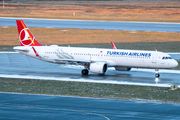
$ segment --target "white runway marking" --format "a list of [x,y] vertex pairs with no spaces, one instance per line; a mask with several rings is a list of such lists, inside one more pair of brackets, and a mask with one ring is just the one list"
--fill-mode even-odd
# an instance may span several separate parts
[[[113,84],[128,85],[135,85],[144,86],[148,86],[163,87],[170,87],[171,84],[161,84],[157,83],[159,84],[143,83],[139,83],[131,82],[123,81],[107,80],[109,81],[103,80],[96,80],[82,79],[78,79],[66,78],[50,77],[35,76],[21,75],[10,75],[0,74],[0,77],[9,78],[15,78],[28,79],[32,79],[45,80],[49,80],[64,81],[68,81],[79,82],[83,82],[96,83],[109,84]],[[155,81],[158,81],[158,78],[155,78]]]

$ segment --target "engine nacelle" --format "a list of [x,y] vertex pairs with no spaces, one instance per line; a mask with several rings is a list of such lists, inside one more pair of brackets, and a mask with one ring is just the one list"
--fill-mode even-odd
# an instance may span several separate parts
[[122,67],[116,67],[114,68],[118,71],[130,71],[131,69],[132,68]]
[[103,74],[107,71],[107,64],[103,62],[97,62],[95,63],[91,63],[90,66],[90,72],[94,73]]

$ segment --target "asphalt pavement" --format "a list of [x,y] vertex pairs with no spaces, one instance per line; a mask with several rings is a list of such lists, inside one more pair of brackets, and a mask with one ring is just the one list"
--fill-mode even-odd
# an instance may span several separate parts
[[85,76],[81,75],[81,70],[84,68],[81,66],[63,65],[50,63],[43,61],[27,56],[14,52],[1,52],[0,55],[0,76],[2,77],[32,78],[31,79],[35,78],[51,80],[58,80],[75,81],[92,82],[105,83],[126,84],[130,84],[156,86],[167,86],[165,87],[172,85],[180,85],[180,71],[178,70],[161,70],[159,71],[160,75],[160,78],[155,78],[155,70],[153,69],[133,69],[130,71],[117,71],[113,68],[109,68],[105,75],[100,75],[92,73],[91,73],[87,76]]
[[0,93],[0,119],[3,120],[53,120],[109,120],[118,120],[122,119],[133,120],[170,120],[168,119],[175,120],[180,120],[180,115],[179,111],[180,109],[180,105],[176,104],[147,101],[116,100],[112,99],[87,98],[79,97],[67,97],[63,96],[43,95],[24,94],[8,93]]
[[68,20],[50,19],[42,19],[24,18],[5,18],[1,17],[0,20],[0,26],[12,26],[16,27],[16,20],[24,20],[25,24],[29,27],[33,27],[52,28],[60,28],[79,29],[92,29],[111,30],[115,30],[132,31],[145,31],[164,32],[180,32],[180,23],[166,23],[148,22],[127,22],[109,21],[97,21],[79,20]]

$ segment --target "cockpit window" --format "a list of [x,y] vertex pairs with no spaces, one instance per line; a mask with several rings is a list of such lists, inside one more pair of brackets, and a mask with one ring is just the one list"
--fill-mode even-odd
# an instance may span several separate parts
[[163,60],[168,59],[173,59],[170,57],[162,57]]

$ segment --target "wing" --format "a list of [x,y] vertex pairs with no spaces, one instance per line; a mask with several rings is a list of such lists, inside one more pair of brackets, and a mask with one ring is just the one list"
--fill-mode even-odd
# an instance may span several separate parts
[[71,59],[60,59],[54,58],[56,59],[51,58],[52,61],[53,59],[55,63],[60,63],[65,62],[69,64],[74,63],[82,63],[82,64],[94,62],[90,60],[85,60]]

